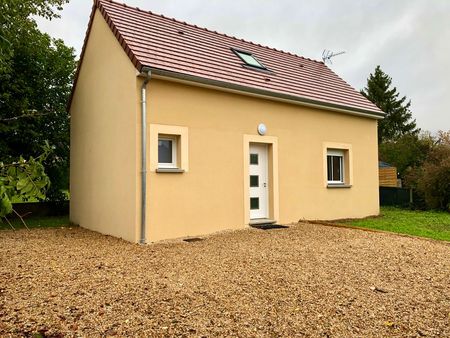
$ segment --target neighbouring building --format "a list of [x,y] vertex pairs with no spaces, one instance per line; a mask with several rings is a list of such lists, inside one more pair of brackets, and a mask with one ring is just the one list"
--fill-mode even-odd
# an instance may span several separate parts
[[321,62],[242,40],[139,9],[106,0],[95,0],[70,102],[71,126],[71,188],[70,220],[80,226],[135,242],[150,242],[172,238],[201,235],[227,229],[240,229],[256,223],[287,223],[304,219],[330,219],[362,217],[379,214],[377,123],[385,114]]

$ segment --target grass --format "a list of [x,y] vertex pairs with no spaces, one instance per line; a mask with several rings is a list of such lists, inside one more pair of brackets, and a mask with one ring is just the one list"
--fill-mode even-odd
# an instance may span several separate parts
[[379,217],[368,218],[357,220],[351,220],[340,222],[360,227],[387,231],[440,240],[450,241],[450,213],[435,211],[415,211],[390,207],[382,207]]
[[[434,211],[415,211],[390,207],[382,207],[381,212],[379,217],[368,218],[357,220],[349,220],[339,222],[354,226],[387,231],[435,239],[439,240],[450,241],[450,213]],[[25,220],[29,228],[38,228],[68,226],[69,222],[68,216],[54,216],[52,217],[36,217],[26,218]],[[16,229],[24,228],[19,219],[12,219],[11,222]],[[0,223],[0,230],[12,229],[3,219]]]
[[[50,216],[48,217],[35,217],[25,218],[25,222],[29,228],[43,228],[56,227],[67,226],[69,223],[69,216]],[[10,219],[11,224],[13,225],[15,229],[20,229],[25,228],[20,220],[21,219]],[[11,230],[10,226],[3,218],[0,222],[0,230]]]

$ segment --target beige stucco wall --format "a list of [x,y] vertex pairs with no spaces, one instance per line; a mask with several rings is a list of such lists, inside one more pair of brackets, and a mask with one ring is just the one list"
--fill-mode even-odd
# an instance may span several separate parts
[[138,241],[138,219],[136,195],[137,180],[136,171],[137,156],[136,145],[137,134],[136,107],[136,71],[99,12],[96,11],[70,111],[71,115],[71,186],[70,219],[74,223],[86,228],[123,238],[130,241]]
[[[277,137],[278,143],[279,213],[278,222],[287,223],[303,219],[331,219],[368,216],[379,213],[378,192],[377,125],[376,120],[230,93],[161,80],[153,79],[149,87],[149,124],[175,125],[188,127],[189,137],[189,173],[173,174],[149,172],[147,240],[154,241],[169,238],[199,235],[225,229],[245,228],[244,189],[244,135],[257,135],[257,125],[264,122],[268,129],[267,136]],[[323,144],[336,143],[350,145],[352,154],[352,187],[347,189],[328,189],[324,180],[324,162]]]
[[[147,242],[179,237],[201,235],[227,229],[236,229],[248,226],[248,203],[245,192],[248,180],[245,176],[247,162],[244,157],[248,149],[248,140],[263,140],[256,132],[258,123],[266,124],[268,131],[265,139],[270,141],[276,152],[277,168],[269,171],[278,177],[278,187],[269,191],[278,191],[278,205],[269,209],[276,212],[278,222],[287,223],[303,219],[331,219],[368,216],[378,214],[378,174],[376,120],[226,92],[152,78],[148,87],[148,133],[155,129],[178,130],[172,126],[180,126],[188,140],[183,143],[188,153],[183,162],[188,171],[180,174],[155,173],[155,146],[148,143],[147,230]],[[71,221],[87,228],[137,242],[140,235],[140,89],[142,81],[101,15],[96,12],[71,108]],[[351,188],[343,189],[326,188],[324,150],[325,144],[342,144],[351,150]]]

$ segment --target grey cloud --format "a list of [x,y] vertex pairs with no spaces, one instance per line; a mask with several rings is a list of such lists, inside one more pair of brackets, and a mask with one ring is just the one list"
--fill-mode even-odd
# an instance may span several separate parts
[[[323,49],[336,51],[345,50],[346,54],[336,57],[330,67],[343,78],[358,90],[363,87],[369,74],[379,64],[393,79],[398,91],[412,100],[412,112],[421,128],[433,131],[450,128],[450,94],[450,60],[448,56],[450,49],[450,1],[444,0],[427,1],[423,0],[401,1],[380,0],[376,1],[341,0],[304,1],[294,0],[248,0],[237,3],[226,0],[201,1],[197,0],[150,0],[146,1],[125,0],[128,4],[224,33],[319,60]],[[72,0],[64,9],[61,19],[50,22],[39,20],[40,27],[54,37],[60,37],[80,53],[92,2],[83,0]]]

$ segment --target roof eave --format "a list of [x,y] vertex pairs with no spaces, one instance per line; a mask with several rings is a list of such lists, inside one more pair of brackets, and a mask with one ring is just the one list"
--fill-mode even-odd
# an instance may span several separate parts
[[144,69],[150,69],[155,77],[179,82],[183,82],[200,86],[224,90],[231,92],[236,92],[241,94],[262,97],[268,99],[272,99],[305,106],[337,112],[375,119],[383,119],[385,115],[383,112],[377,112],[360,108],[353,107],[315,100],[303,97],[276,92],[253,87],[244,86],[223,81],[205,78],[187,74],[164,70],[156,68],[145,66]]

